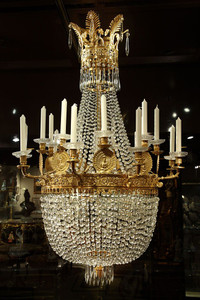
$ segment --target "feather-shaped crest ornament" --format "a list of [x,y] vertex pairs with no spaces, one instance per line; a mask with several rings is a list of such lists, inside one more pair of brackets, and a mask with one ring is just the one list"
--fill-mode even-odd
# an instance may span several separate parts
[[123,15],[120,14],[116,16],[111,22],[109,28],[110,26],[110,35],[120,31],[121,30],[121,26],[123,22],[124,18],[123,19]]
[[91,10],[92,11],[89,11],[86,17],[85,26],[86,24],[86,29],[89,30],[90,30],[91,26],[91,23],[93,23],[94,29],[95,31],[100,28],[101,25],[100,20],[98,16],[95,12]]

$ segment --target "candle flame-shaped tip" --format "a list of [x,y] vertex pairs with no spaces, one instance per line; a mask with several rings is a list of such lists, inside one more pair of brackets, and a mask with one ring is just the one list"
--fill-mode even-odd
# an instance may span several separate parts
[[156,106],[157,110],[158,108],[158,103]]

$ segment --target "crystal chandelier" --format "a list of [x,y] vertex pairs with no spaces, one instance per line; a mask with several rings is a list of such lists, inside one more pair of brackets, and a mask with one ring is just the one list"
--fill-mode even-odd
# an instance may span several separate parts
[[[156,222],[158,207],[158,188],[162,186],[162,180],[178,177],[182,162],[182,157],[188,154],[181,151],[181,121],[178,117],[176,124],[176,140],[174,125],[170,131],[170,154],[164,158],[169,160],[169,174],[165,177],[159,177],[160,144],[164,142],[159,136],[159,108],[155,107],[154,136],[149,134],[147,128],[147,102],[143,100],[142,107],[136,110],[135,147],[131,147],[124,126],[116,93],[120,88],[118,61],[118,45],[126,36],[125,47],[126,56],[129,52],[129,30],[123,31],[123,15],[117,15],[112,21],[109,28],[104,32],[100,25],[99,16],[93,11],[89,11],[86,18],[86,29],[70,22],[68,42],[72,47],[72,29],[76,34],[78,38],[81,61],[80,78],[80,88],[82,95],[79,111],[77,117],[77,105],[73,105],[71,111],[71,134],[66,134],[67,101],[62,100],[60,132],[54,130],[54,117],[50,113],[49,120],[49,138],[45,138],[46,124],[46,107],[41,108],[41,115],[40,138],[33,140],[39,144],[39,176],[32,176],[28,171],[27,159],[31,156],[31,149],[27,149],[27,127],[24,115],[20,118],[20,151],[12,154],[21,159],[19,168],[24,176],[38,179],[38,183],[41,187],[41,206],[45,229],[50,244],[54,251],[65,260],[75,263],[85,265],[85,279],[88,284],[99,285],[112,282],[114,277],[113,265],[129,263],[142,255],[148,247],[152,237]],[[152,155],[157,156],[156,172],[152,173]],[[151,155],[149,145],[153,145],[153,150]]]

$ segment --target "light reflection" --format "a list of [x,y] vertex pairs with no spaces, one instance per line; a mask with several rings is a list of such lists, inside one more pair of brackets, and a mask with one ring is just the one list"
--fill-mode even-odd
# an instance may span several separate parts
[[188,136],[187,139],[189,140],[194,138],[194,136]]
[[19,138],[16,136],[14,136],[12,140],[14,142],[19,142]]
[[188,113],[189,111],[190,113],[190,108],[186,107],[185,109],[184,107],[184,111]]
[[176,118],[177,117],[177,113],[175,111],[172,115],[173,118]]
[[17,113],[17,111],[15,107],[12,111],[12,113],[13,115]]

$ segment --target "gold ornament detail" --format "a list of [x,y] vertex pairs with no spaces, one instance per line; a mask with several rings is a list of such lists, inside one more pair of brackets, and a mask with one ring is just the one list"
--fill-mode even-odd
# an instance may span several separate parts
[[114,153],[114,152],[107,148],[105,148],[100,150],[95,153],[93,161],[93,165],[97,173],[110,173],[116,166],[116,157]]
[[45,162],[45,168],[47,172],[52,171],[62,173],[66,172],[69,167],[69,158],[70,158],[67,152],[65,151],[61,151],[63,152],[57,152],[52,156],[47,158]]
[[149,152],[145,152],[141,153],[141,159],[142,163],[140,169],[140,175],[147,175],[152,169],[153,164],[152,162],[152,158]]

